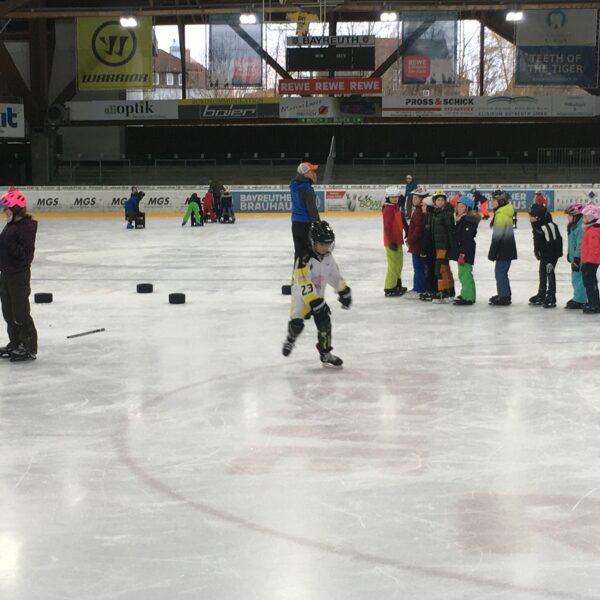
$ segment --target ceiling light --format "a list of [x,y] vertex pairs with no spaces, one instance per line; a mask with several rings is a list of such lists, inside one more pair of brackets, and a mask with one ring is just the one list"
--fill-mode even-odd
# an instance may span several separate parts
[[506,14],[506,21],[519,21],[523,20],[523,12],[521,11],[511,11]]
[[256,24],[257,22],[257,18],[255,14],[249,13],[245,13],[240,15],[240,23],[245,25],[252,24]]
[[393,22],[398,20],[398,13],[394,11],[385,11],[381,13],[380,17],[380,21],[383,22]]
[[138,23],[135,17],[121,17],[120,20],[120,25],[125,28],[129,28],[136,27]]

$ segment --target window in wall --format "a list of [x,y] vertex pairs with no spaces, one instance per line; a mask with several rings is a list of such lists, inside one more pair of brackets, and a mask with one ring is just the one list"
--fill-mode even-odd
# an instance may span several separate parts
[[178,84],[181,88],[182,84],[182,75],[180,72],[178,75]]
[[170,86],[174,85],[174,78],[173,73],[167,73],[166,80],[167,85],[171,85]]
[[160,75],[158,72],[154,72],[153,77],[153,81],[155,86],[158,86],[160,83]]

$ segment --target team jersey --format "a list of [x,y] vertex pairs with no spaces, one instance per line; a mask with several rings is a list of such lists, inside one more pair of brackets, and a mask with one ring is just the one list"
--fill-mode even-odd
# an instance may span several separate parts
[[304,318],[311,313],[311,304],[320,299],[324,302],[325,288],[328,283],[338,293],[347,287],[346,281],[341,275],[337,264],[332,254],[328,253],[320,260],[312,254],[302,259],[297,259],[294,271],[292,290],[292,297],[290,314],[291,318]]

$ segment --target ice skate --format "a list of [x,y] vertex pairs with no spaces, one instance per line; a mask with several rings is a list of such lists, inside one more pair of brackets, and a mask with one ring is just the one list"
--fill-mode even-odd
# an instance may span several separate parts
[[449,294],[448,292],[438,292],[440,293],[436,294],[432,301],[435,304],[448,304],[452,302],[452,298]]
[[475,301],[468,300],[463,298],[460,295],[453,299],[453,304],[459,306],[466,306],[473,305]]
[[434,299],[435,295],[433,292],[424,292],[419,295],[419,299],[423,301],[430,302]]
[[600,307],[593,307],[588,303],[584,305],[583,309],[583,313],[586,314],[595,314],[600,313]]
[[341,358],[336,356],[331,353],[331,348],[329,351],[325,352],[319,347],[318,343],[316,347],[319,352],[321,363],[326,367],[340,367],[344,364]]
[[489,304],[493,306],[506,306],[511,305],[511,298],[509,297],[502,297],[497,295],[492,297],[489,300]]
[[557,304],[556,303],[556,299],[555,295],[551,294],[548,294],[545,298],[543,304],[543,308],[555,308]]
[[419,299],[420,295],[420,293],[413,289],[414,290],[410,290],[405,293],[404,296],[407,299]]
[[545,299],[545,295],[539,292],[537,294],[529,298],[529,304],[533,306],[540,306],[544,304]]
[[583,303],[576,302],[575,300],[571,299],[566,304],[564,308],[566,309],[575,310],[580,310],[584,308],[585,304]]
[[10,358],[11,354],[16,348],[16,346],[11,343],[9,343],[4,347],[0,347],[0,358]]
[[32,360],[36,360],[36,355],[27,350],[23,345],[20,345],[12,351],[10,355],[10,362],[20,362]]
[[285,339],[287,340],[283,343],[282,350],[282,355],[286,357],[290,355],[295,345],[295,343],[294,342],[289,340],[290,339]]

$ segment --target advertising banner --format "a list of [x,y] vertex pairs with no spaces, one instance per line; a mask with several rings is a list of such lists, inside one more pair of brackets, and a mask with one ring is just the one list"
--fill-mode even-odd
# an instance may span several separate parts
[[257,15],[258,23],[241,25],[238,14],[230,15],[209,15],[209,86],[218,88],[231,87],[262,87],[263,79],[263,70],[261,57],[256,50],[262,50],[262,17]]
[[[41,187],[21,188],[28,199],[28,207],[32,213],[111,213],[122,216],[130,191],[127,186],[117,187]],[[315,188],[319,211],[361,213],[379,213],[385,198],[385,186],[341,185]],[[526,212],[534,201],[536,191],[540,190],[548,201],[550,211],[562,211],[571,203],[591,203],[600,204],[600,188],[593,186],[575,186],[559,185],[546,187],[538,185],[505,188],[510,195],[512,204],[518,212]],[[241,186],[231,188],[234,210],[240,213],[289,213],[291,209],[291,198],[288,186]],[[196,187],[161,186],[143,188],[146,194],[140,205],[141,210],[150,214],[183,214],[186,208],[185,201],[194,192],[202,194]],[[472,187],[473,183],[454,185],[431,183],[430,189],[444,189],[449,197]],[[477,186],[481,193],[490,200],[494,187]]]
[[289,36],[286,41],[288,46],[294,47],[303,46],[328,46],[332,45],[351,46],[375,46],[375,35],[351,35],[329,36],[306,36]]
[[313,79],[283,79],[279,80],[279,84],[278,91],[280,95],[328,95],[332,94],[343,95],[351,95],[382,94],[382,78],[315,78]]
[[0,139],[9,138],[21,138],[25,137],[25,128],[24,105],[8,103],[9,104],[0,103]]
[[77,22],[77,89],[86,91],[101,90],[148,89],[153,88],[152,73],[153,64],[152,43],[152,17],[137,17],[137,27],[123,28],[117,17],[98,18],[94,17],[78,17]]
[[317,97],[315,98],[282,98],[279,105],[279,115],[281,119],[312,118],[333,118],[339,116],[339,103],[337,98],[323,97]]
[[407,117],[458,118],[462,117],[495,118],[536,118],[559,117],[589,117],[598,114],[598,102],[594,97],[559,96],[555,97],[545,96],[534,97],[530,96],[452,97],[387,97],[383,98],[382,116],[387,117]]
[[71,121],[137,120],[161,120],[178,118],[178,106],[176,100],[141,100],[139,101],[98,101],[76,102],[67,102],[66,105],[69,111],[69,117]]
[[316,14],[298,11],[293,13],[287,13],[286,17],[288,20],[296,23],[296,36],[304,36],[308,35],[310,23],[315,23],[319,21],[319,18]]
[[418,30],[425,28],[423,32],[414,39],[403,56],[402,67],[402,83],[407,84],[441,84],[445,83],[454,84],[456,80],[457,28],[457,12],[402,12],[402,39],[404,44],[417,34]]
[[279,114],[279,98],[246,98],[232,99],[222,98],[220,99],[185,100],[178,101],[179,107],[179,118],[183,120],[187,119],[196,120],[223,120],[269,118],[277,118]]
[[517,44],[515,78],[518,85],[576,85],[584,87],[595,87],[597,82],[597,10],[589,9],[565,10],[559,8],[552,10],[533,10],[525,12],[525,18],[517,24]]

